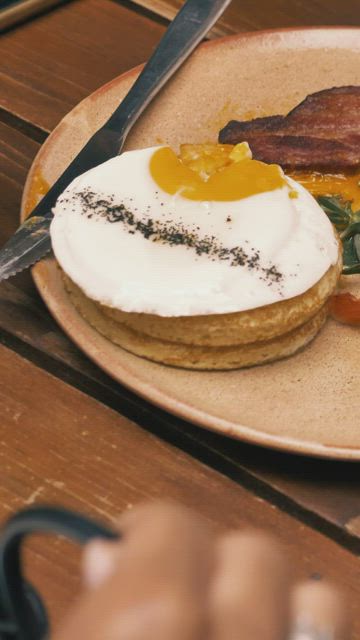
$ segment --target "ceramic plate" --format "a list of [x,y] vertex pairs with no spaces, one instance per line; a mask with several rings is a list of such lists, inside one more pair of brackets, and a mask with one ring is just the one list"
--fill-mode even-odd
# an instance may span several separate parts
[[[330,320],[317,338],[305,350],[287,359],[265,366],[229,372],[198,372],[175,369],[150,362],[130,354],[105,339],[83,321],[69,301],[54,260],[49,258],[36,265],[33,272],[39,291],[52,314],[70,337],[86,354],[111,376],[154,404],[193,423],[235,438],[286,451],[331,458],[360,460],[360,414],[359,410],[360,352],[360,329],[342,325]],[[231,118],[241,119],[287,112],[308,94],[324,88],[350,84],[360,84],[360,28],[315,28],[241,34],[202,45],[144,114],[128,139],[127,149],[168,143],[216,141],[219,129]],[[110,82],[80,103],[65,117],[45,143],[34,162],[25,187],[22,214],[29,208],[41,176],[51,185],[96,129],[102,124],[125,95],[139,72],[136,68]],[[360,276],[351,276],[347,285],[360,291]]]

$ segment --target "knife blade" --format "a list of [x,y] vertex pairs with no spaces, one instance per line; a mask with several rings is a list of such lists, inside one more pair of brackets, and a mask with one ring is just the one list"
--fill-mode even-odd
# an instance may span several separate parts
[[10,277],[34,264],[51,250],[51,242],[49,229],[53,215],[52,210],[58,197],[77,176],[120,153],[129,132],[137,119],[155,96],[191,53],[219,18],[231,0],[187,0],[167,29],[158,46],[125,98],[102,127],[94,134],[34,209],[29,217],[21,226],[0,251],[0,280]]

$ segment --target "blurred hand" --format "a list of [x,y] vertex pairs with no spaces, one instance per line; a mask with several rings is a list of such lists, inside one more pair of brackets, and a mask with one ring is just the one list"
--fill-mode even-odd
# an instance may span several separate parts
[[123,535],[121,542],[94,541],[85,548],[83,567],[85,588],[83,593],[53,640],[288,640],[347,640],[349,636],[349,624],[342,598],[335,589],[321,582],[310,582],[295,586],[291,585],[289,564],[277,542],[258,532],[232,532],[218,537],[201,517],[183,507],[170,504],[157,503],[141,506],[126,514],[119,520],[119,527]]

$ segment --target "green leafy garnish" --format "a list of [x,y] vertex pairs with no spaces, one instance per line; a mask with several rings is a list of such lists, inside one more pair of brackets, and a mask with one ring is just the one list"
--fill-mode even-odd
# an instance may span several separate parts
[[341,231],[348,227],[351,221],[352,215],[351,203],[347,201],[343,201],[340,197],[318,196],[317,200],[318,202],[338,231]]
[[343,244],[343,274],[346,275],[360,273],[360,210],[353,212],[351,206],[351,202],[345,201],[339,196],[318,196],[317,201],[323,209],[340,234]]

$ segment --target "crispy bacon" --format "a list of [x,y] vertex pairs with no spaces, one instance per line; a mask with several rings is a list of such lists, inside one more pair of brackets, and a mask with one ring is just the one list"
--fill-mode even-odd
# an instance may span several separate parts
[[232,144],[248,141],[254,158],[270,163],[277,163],[288,169],[314,169],[331,171],[346,169],[355,170],[360,164],[360,86],[345,86],[324,90],[310,95],[285,116],[278,115],[246,121],[230,121],[220,132],[218,142]]

